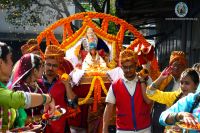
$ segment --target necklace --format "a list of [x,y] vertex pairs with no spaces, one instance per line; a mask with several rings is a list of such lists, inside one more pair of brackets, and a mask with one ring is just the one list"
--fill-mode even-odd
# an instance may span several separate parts
[[25,82],[24,83],[31,94],[31,92],[32,92],[30,88],[30,87],[34,89],[33,93],[37,93],[38,92],[38,88],[43,95],[43,91],[42,90],[37,83],[38,82],[34,82],[34,85],[29,84]]
[[[35,88],[34,93],[37,93],[38,92],[38,88],[43,95],[43,91],[42,90],[37,83],[38,82],[34,82],[35,85],[34,86]],[[32,86],[30,84],[26,83],[24,83],[31,94],[31,90],[29,86]],[[31,112],[31,116],[34,121],[34,109],[32,107]],[[32,87],[33,89],[33,86]]]

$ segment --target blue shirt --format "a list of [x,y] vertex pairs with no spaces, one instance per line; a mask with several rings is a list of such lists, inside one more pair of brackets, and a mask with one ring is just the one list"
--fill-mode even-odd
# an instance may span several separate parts
[[55,77],[51,83],[49,83],[45,75],[42,76],[42,81],[44,85],[48,90],[49,93],[51,89],[54,84],[58,79],[58,76]]
[[199,84],[197,89],[196,92],[200,92],[200,84]]
[[[170,113],[186,112],[190,112],[190,111],[195,100],[199,93],[198,92],[194,94],[192,93],[188,94],[187,96],[183,98],[178,101],[172,106],[161,114],[160,117],[159,121],[161,125],[166,126],[167,126],[169,125],[165,123],[166,118],[167,118]],[[194,109],[192,113],[194,117],[196,117],[199,123],[200,121],[200,105],[199,103],[195,109]],[[195,133],[198,131],[190,131],[190,133]]]

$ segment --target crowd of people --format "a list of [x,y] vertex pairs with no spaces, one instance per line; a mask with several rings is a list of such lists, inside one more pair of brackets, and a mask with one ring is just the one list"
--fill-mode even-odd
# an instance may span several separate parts
[[[30,123],[43,125],[40,132],[53,133],[86,133],[88,130],[70,130],[70,126],[69,119],[71,111],[76,112],[79,107],[78,102],[78,97],[73,90],[73,86],[70,78],[62,78],[62,74],[69,73],[76,67],[86,70],[92,67],[94,69],[103,68],[107,68],[108,64],[103,55],[109,53],[109,49],[104,50],[102,55],[102,47],[96,42],[101,42],[97,36],[93,36],[93,31],[89,29],[87,38],[86,42],[82,41],[82,47],[79,54],[82,66],[73,64],[66,60],[64,51],[56,45],[48,45],[43,54],[35,39],[30,39],[26,44],[21,47],[22,57],[13,65],[12,59],[13,51],[7,43],[0,42],[0,119],[0,132],[6,132],[14,128],[24,127]],[[105,100],[106,104],[102,118],[102,128],[101,132],[106,133],[151,133],[174,132],[182,132],[182,129],[175,124],[178,122],[183,122],[187,124],[195,125],[200,122],[200,87],[199,83],[200,79],[200,63],[195,64],[189,69],[185,53],[181,51],[173,51],[170,56],[169,65],[161,72],[159,77],[154,82],[149,75],[145,76],[139,75],[137,71],[139,65],[137,52],[126,49],[120,52],[118,67],[113,70],[114,76]],[[66,112],[59,119],[46,121],[41,118],[46,111],[51,119],[54,113],[59,108],[63,108]],[[109,122],[114,115],[116,120],[115,124]],[[189,132],[197,132],[194,129]]]

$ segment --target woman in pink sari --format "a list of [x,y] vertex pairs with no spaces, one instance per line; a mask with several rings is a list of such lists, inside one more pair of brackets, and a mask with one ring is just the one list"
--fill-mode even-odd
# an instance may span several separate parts
[[[22,56],[13,74],[13,78],[12,83],[10,87],[12,89],[15,91],[20,91],[36,93],[42,94],[47,93],[47,91],[39,79],[40,79],[44,70],[44,64],[40,56],[33,54],[26,54]],[[32,123],[35,124],[40,124],[41,120],[41,116],[43,112],[43,107],[42,105],[40,106],[29,109],[27,109],[26,108],[25,113],[23,109],[19,109],[18,112],[18,118],[16,122],[18,127],[22,127],[26,124]]]

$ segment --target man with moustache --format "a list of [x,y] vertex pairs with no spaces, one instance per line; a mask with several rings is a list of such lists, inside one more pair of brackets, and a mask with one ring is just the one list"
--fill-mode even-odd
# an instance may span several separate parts
[[66,113],[59,119],[55,121],[51,121],[50,124],[47,125],[46,130],[47,133],[70,133],[69,124],[68,126],[67,118],[69,106],[76,107],[77,105],[77,99],[74,97],[76,97],[71,88],[70,84],[68,80],[64,80],[60,78],[57,72],[58,72],[60,63],[62,63],[64,59],[65,53],[58,47],[54,45],[50,45],[46,48],[44,56],[45,58],[45,72],[43,76],[43,81],[44,85],[48,88],[48,91],[55,100],[55,104],[60,106],[62,108],[66,109]]
[[131,50],[125,50],[120,53],[120,60],[122,71],[123,69],[124,76],[113,83],[109,89],[106,99],[106,106],[103,117],[103,133],[108,133],[108,128],[110,119],[112,115],[114,107],[116,110],[116,125],[117,133],[150,133],[151,131],[151,115],[150,117],[151,109],[151,105],[152,101],[148,99],[145,93],[146,91],[146,84],[145,80],[140,77],[139,78],[136,74],[136,69],[138,60],[137,58],[137,54]]

